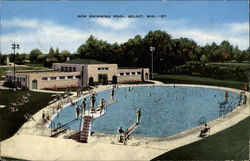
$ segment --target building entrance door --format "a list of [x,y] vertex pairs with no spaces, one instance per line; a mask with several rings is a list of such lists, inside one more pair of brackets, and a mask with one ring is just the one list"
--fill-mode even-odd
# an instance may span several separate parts
[[99,74],[98,77],[98,82],[101,84],[106,85],[108,82],[108,78],[107,74]]
[[32,80],[32,89],[37,89],[37,80]]
[[117,76],[114,75],[112,78],[112,84],[117,84]]
[[94,86],[94,84],[93,77],[90,77],[89,80],[89,86]]
[[148,73],[146,73],[145,76],[145,80],[148,80]]

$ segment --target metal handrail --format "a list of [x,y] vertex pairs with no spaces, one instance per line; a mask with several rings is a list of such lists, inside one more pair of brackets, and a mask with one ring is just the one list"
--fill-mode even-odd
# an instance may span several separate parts
[[198,126],[206,124],[206,118],[207,117],[203,116],[199,118],[198,122]]

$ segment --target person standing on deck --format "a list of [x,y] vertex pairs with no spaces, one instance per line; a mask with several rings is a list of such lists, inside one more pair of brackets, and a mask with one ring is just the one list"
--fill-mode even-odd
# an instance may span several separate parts
[[42,115],[42,119],[43,123],[47,122],[44,120],[46,119],[45,116],[45,111],[43,111]]
[[114,102],[114,97],[115,91],[113,86],[111,93],[111,98]]
[[137,123],[141,122],[140,121],[141,115],[141,108],[138,109],[136,115],[137,113]]
[[82,104],[82,109],[83,107],[82,111],[83,109],[83,113],[85,116],[86,106],[86,98],[84,98]]
[[79,119],[80,112],[80,108],[79,105],[77,105],[76,110],[76,119]]
[[102,110],[104,108],[105,104],[105,102],[103,98],[102,98],[100,102],[100,109]]
[[93,94],[90,98],[92,104],[91,105],[91,109],[94,109],[94,106],[96,101],[95,94]]
[[118,130],[119,134],[119,137],[118,142],[121,143],[123,142],[123,134],[124,132],[121,126]]

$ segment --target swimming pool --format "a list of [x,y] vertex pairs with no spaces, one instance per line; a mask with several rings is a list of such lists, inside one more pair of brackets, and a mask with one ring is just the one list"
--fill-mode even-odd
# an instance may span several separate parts
[[[156,137],[162,137],[174,135],[188,129],[196,127],[200,118],[205,117],[207,122],[211,121],[219,117],[219,102],[223,102],[225,99],[225,91],[216,89],[184,86],[134,86],[133,88],[125,87],[115,89],[115,99],[117,102],[108,106],[106,114],[98,118],[93,121],[91,131],[109,133],[117,133],[119,127],[121,126],[125,129],[130,127],[134,123],[136,122],[136,109],[141,108],[142,113],[141,120],[141,124],[134,130],[133,135]],[[52,120],[57,124],[59,122],[62,124],[70,123],[69,125],[71,129],[79,130],[80,120],[75,120],[75,106],[67,106]],[[228,104],[225,106],[231,106],[233,110],[239,101],[239,94],[231,92],[228,92],[229,95],[228,100]],[[97,93],[97,105],[99,105],[99,99],[104,98],[107,102],[110,98],[111,89]],[[87,96],[87,103],[89,106],[89,96]],[[83,101],[81,99],[77,101],[79,104]]]

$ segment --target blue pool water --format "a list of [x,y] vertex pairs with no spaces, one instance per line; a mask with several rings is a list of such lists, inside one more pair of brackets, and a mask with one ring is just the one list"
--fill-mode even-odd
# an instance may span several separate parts
[[[107,107],[107,113],[101,117],[98,118],[93,121],[91,131],[109,133],[117,133],[119,127],[121,126],[125,129],[130,127],[136,120],[136,112],[137,108],[141,108],[142,113],[141,120],[141,124],[134,130],[133,135],[157,137],[171,136],[172,135],[197,126],[199,118],[205,115],[207,122],[215,119],[219,117],[219,106],[218,102],[223,102],[225,99],[225,91],[221,90],[206,88],[195,87],[167,86],[138,86],[129,91],[129,87],[116,89],[115,96],[116,103],[112,104]],[[65,124],[70,122],[69,126],[73,129],[79,130],[80,120],[75,120],[75,106],[68,106],[61,111],[53,120],[53,122],[58,123]],[[231,105],[234,109],[239,101],[239,95],[232,92],[228,92],[229,96],[228,100],[230,107]],[[106,90],[98,93],[97,96],[97,106],[101,98],[107,101],[110,99],[111,90]],[[87,101],[89,105],[89,96],[87,96]],[[80,104],[82,100],[81,98],[78,102]]]

